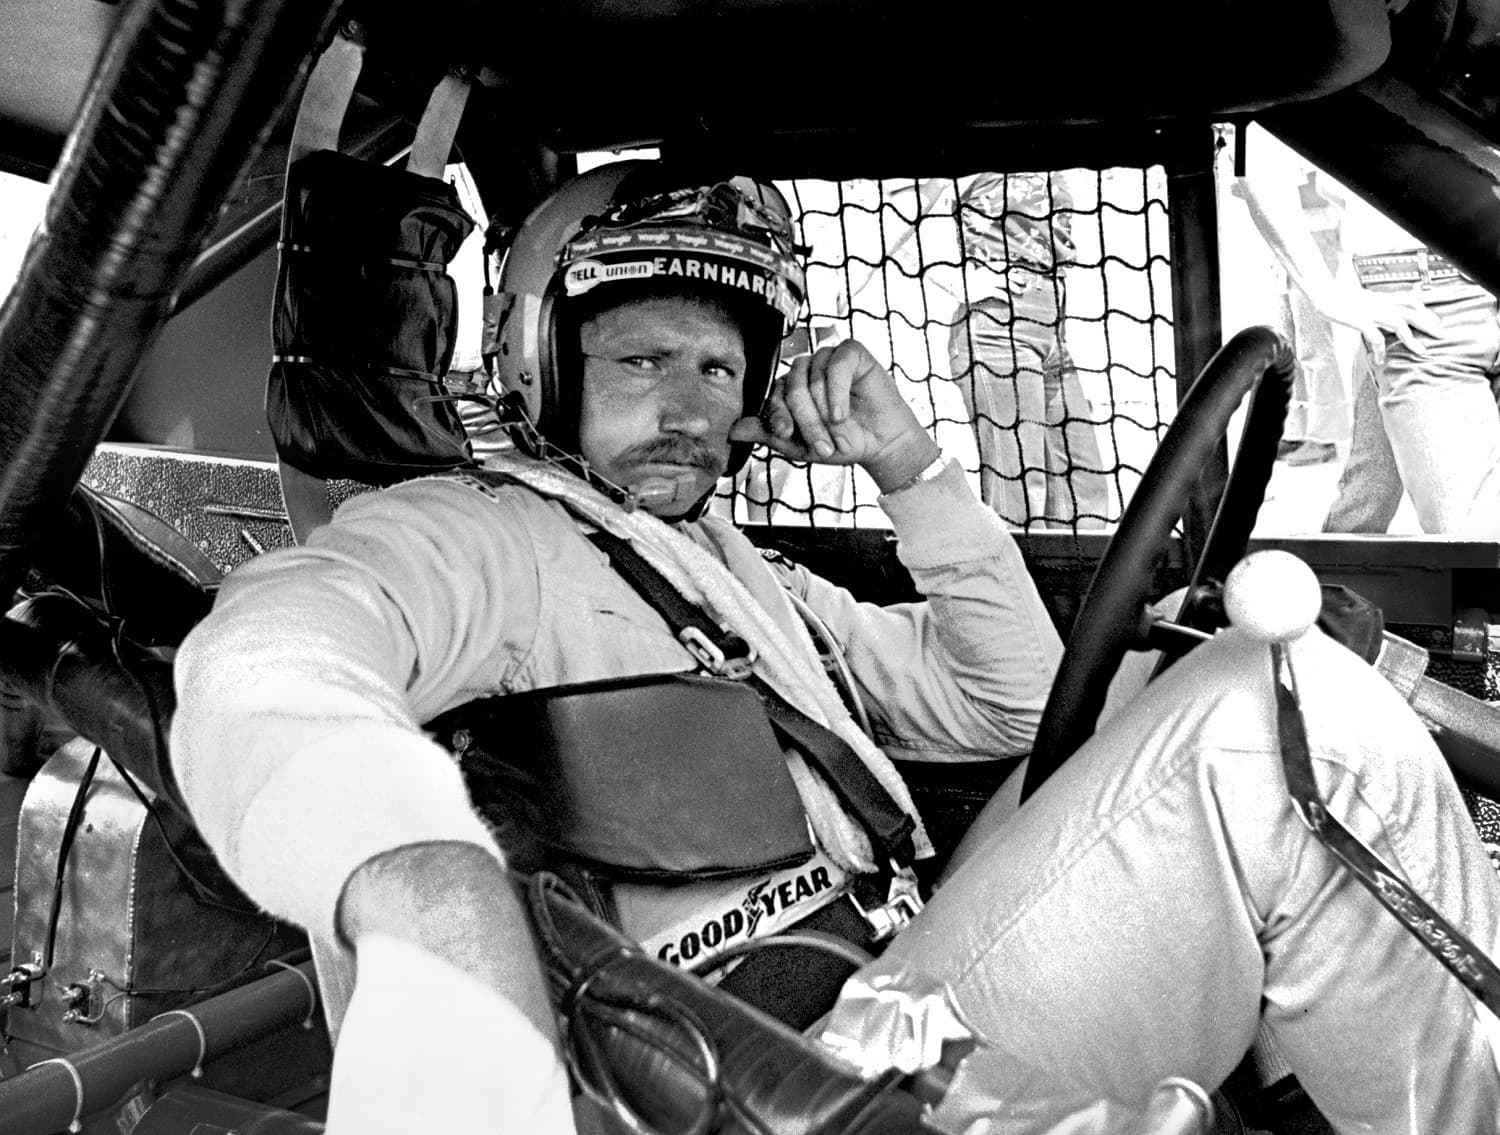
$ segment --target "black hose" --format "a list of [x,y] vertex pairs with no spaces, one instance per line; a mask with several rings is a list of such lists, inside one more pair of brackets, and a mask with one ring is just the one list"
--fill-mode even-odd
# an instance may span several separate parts
[[62,894],[66,877],[66,867],[74,840],[81,822],[87,795],[100,761],[102,750],[96,745],[89,762],[78,784],[59,844],[53,890],[41,965],[41,977],[51,972],[56,938],[62,904]]

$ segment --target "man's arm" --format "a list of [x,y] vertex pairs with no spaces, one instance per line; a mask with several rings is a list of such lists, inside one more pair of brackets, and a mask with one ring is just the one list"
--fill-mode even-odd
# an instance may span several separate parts
[[1424,306],[1407,299],[1368,291],[1332,276],[1320,252],[1308,232],[1292,187],[1269,184],[1267,178],[1236,177],[1232,185],[1233,194],[1245,201],[1251,219],[1265,243],[1293,281],[1324,316],[1358,331],[1376,362],[1383,358],[1385,347],[1383,331],[1388,331],[1415,353],[1424,351],[1414,332],[1441,335],[1441,322]]
[[349,878],[338,906],[338,930],[356,947],[367,935],[382,935],[411,943],[432,956],[443,959],[512,1002],[545,1038],[555,1038],[554,1023],[528,921],[513,883],[499,859],[468,843],[430,843],[394,849],[366,862]]
[[493,842],[471,809],[459,770],[417,723],[487,691],[530,639],[538,593],[524,524],[493,516],[493,503],[473,490],[451,484],[415,484],[352,500],[308,547],[267,553],[230,573],[209,616],[185,639],[177,658],[178,705],[173,724],[172,765],[195,820],[223,863],[251,896],[271,910],[333,937],[335,905],[355,867],[406,844],[449,841],[474,843],[494,854]]
[[[566,1075],[557,1053],[555,1029],[527,919],[510,880],[497,859],[470,845],[448,843],[399,848],[363,864],[348,881],[339,908],[339,926],[358,958],[359,978],[340,1039],[330,1103],[330,1129],[352,1132],[438,1130],[571,1135],[573,1120]],[[423,1061],[412,1061],[406,1045],[396,1040],[417,1026],[423,1034]]]
[[844,648],[883,743],[931,759],[1018,755],[1029,750],[1061,653],[1061,644],[1013,538],[995,515],[975,498],[961,469],[951,463],[938,475],[911,484],[914,475],[928,469],[940,451],[900,395],[890,374],[858,343],[849,342],[797,362],[773,392],[765,423],[746,418],[734,427],[737,440],[759,440],[791,458],[863,466],[886,495],[881,500],[899,535],[898,553],[928,601],[885,608],[858,602],[840,588],[800,570],[789,581],[825,620]]
[[[516,1089],[490,1099],[488,1121],[478,1126],[459,1116],[447,1129],[570,1131],[565,1093],[541,976],[524,915],[492,839],[472,811],[461,775],[450,758],[418,729],[417,722],[481,692],[505,668],[507,643],[529,640],[536,595],[523,524],[497,522],[492,502],[470,489],[429,481],[354,500],[308,547],[267,554],[230,574],[213,613],[189,636],[178,657],[179,704],[171,737],[174,769],[198,824],[218,857],[249,895],[271,912],[307,927],[316,951],[330,1025],[340,1035],[334,1081],[336,1130],[428,1129],[420,1114],[406,1127],[364,1123],[372,1107],[391,1117],[401,1105],[401,1068],[412,1063],[397,1038],[416,1028],[428,1036],[428,1073],[468,1077],[477,1058],[524,1074]],[[418,1086],[409,1105],[476,1099],[471,1083],[461,1092]]]

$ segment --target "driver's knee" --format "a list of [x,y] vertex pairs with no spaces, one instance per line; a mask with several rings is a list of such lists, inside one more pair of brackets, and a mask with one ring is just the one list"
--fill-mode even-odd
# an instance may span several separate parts
[[[1231,628],[1194,650],[1159,678],[1144,687],[1103,721],[1098,731],[1039,791],[1069,797],[1068,810],[1105,818],[1160,792],[1173,779],[1203,789],[1186,793],[1206,807],[1264,817],[1268,809],[1295,820],[1287,787],[1271,647]],[[1326,794],[1344,794],[1400,831],[1412,826],[1428,833],[1446,825],[1446,810],[1466,819],[1457,789],[1425,728],[1401,696],[1371,666],[1315,629],[1288,646],[1289,672],[1280,679],[1294,684],[1320,789]],[[980,819],[995,826],[1016,808],[1017,780],[1015,776]]]
[[[1103,736],[1120,730],[1128,739],[1117,759],[1143,766],[1138,779],[1187,760],[1196,767],[1192,779],[1203,789],[1194,804],[1209,810],[1208,823],[1218,824],[1263,912],[1289,893],[1296,873],[1306,870],[1309,879],[1343,871],[1297,814],[1288,783],[1288,758],[1281,741],[1284,726],[1302,725],[1320,803],[1432,901],[1450,902],[1456,912],[1478,902],[1491,912],[1497,883],[1451,773],[1424,726],[1405,700],[1372,666],[1316,629],[1286,647],[1287,667],[1277,675],[1268,645],[1231,630],[1195,651],[1140,696],[1146,715],[1132,722],[1130,709]],[[1277,682],[1286,683],[1296,700],[1279,707]],[[1282,719],[1294,712],[1301,722]]]
[[[1018,803],[1024,772],[1013,773],[973,824],[948,866],[950,875],[994,843],[998,832],[1010,836],[1018,809],[1030,809],[1047,838],[1095,839],[1136,809],[1148,808],[1177,819],[1162,824],[1163,854],[1202,855],[1211,850],[1189,845],[1199,838],[1236,844],[1269,896],[1312,838],[1292,807],[1280,742],[1275,676],[1269,646],[1232,629],[1199,647],[1122,707],[1023,806]],[[1400,695],[1361,659],[1314,629],[1288,649],[1320,794],[1351,827],[1411,866],[1417,886],[1436,879],[1450,847],[1464,840],[1484,859],[1456,786],[1424,727]]]

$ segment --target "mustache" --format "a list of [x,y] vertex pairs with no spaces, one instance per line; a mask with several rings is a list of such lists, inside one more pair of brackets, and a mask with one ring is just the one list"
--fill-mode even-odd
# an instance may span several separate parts
[[662,437],[634,446],[623,455],[624,460],[635,462],[658,462],[676,464],[716,471],[723,469],[727,463],[727,453],[724,447],[717,447],[705,442],[683,437]]

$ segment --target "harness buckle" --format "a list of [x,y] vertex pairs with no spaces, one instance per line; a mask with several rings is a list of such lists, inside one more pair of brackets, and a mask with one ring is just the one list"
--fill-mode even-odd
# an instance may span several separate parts
[[881,942],[893,937],[908,925],[924,907],[915,873],[910,867],[896,867],[893,862],[891,882],[886,900],[878,906],[865,907],[851,889],[849,898],[871,929],[874,942]]
[[750,677],[756,656],[754,649],[746,643],[744,655],[728,656],[699,628],[688,626],[679,631],[679,640],[704,669],[716,676],[739,682]]

